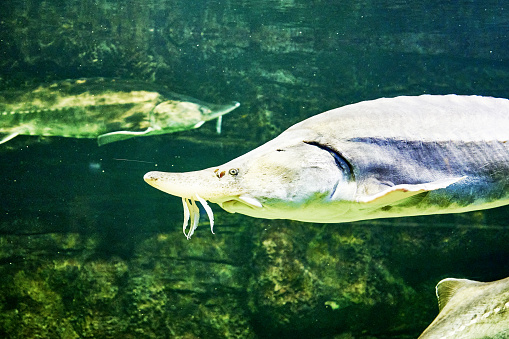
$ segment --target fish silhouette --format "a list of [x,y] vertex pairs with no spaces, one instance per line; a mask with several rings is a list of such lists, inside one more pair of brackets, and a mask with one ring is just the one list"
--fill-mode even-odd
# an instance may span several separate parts
[[16,90],[0,92],[0,134],[6,135],[0,140],[2,144],[19,135],[55,136],[81,138],[97,138],[98,144],[102,145],[139,136],[147,136],[171,133],[200,127],[204,122],[221,117],[239,106],[238,102],[223,105],[209,104],[190,97],[168,91],[164,86],[138,81],[117,79],[94,78],[90,79],[66,80],[26,90]]

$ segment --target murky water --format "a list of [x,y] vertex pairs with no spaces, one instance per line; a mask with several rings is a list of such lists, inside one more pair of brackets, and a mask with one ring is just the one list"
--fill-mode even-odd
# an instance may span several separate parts
[[373,98],[425,94],[473,94],[508,98],[509,81],[509,6],[503,1],[465,1],[446,3],[439,1],[278,1],[47,1],[5,1],[0,4],[0,89],[6,91],[59,80],[95,77],[122,78],[163,84],[173,91],[213,103],[241,102],[241,107],[224,117],[221,135],[212,121],[195,130],[160,136],[135,138],[99,147],[94,139],[19,136],[0,146],[0,264],[0,334],[6,337],[197,338],[238,337],[414,338],[419,335],[437,314],[434,286],[440,279],[450,276],[489,281],[509,276],[508,255],[507,208],[461,215],[410,218],[332,225],[254,219],[243,215],[231,215],[212,205],[216,218],[215,235],[211,234],[205,218],[190,242],[182,235],[182,207],[180,199],[163,194],[142,182],[147,171],[192,171],[223,163],[271,139],[296,122],[332,108]]

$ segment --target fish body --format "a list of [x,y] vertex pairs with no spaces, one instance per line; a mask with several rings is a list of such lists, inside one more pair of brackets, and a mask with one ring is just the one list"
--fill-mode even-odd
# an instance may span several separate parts
[[509,338],[509,278],[487,283],[463,279],[446,278],[437,284],[436,291],[439,304],[439,314],[435,319],[421,335],[419,339],[452,339]]
[[314,116],[294,125],[274,139],[223,165],[193,172],[181,173],[149,172],[144,177],[149,184],[167,193],[181,197],[192,221],[199,217],[199,209],[194,207],[194,201],[210,201],[218,204],[228,212],[236,212],[259,218],[278,218],[312,222],[336,223],[379,218],[466,212],[509,204],[509,100],[489,97],[448,95],[423,95],[376,99],[346,106]]
[[0,92],[0,134],[6,135],[0,142],[4,143],[18,135],[58,136],[80,138],[98,138],[99,145],[135,137],[171,133],[200,127],[206,121],[218,118],[239,106],[237,102],[226,105],[209,104],[190,97],[168,91],[162,86],[139,81],[100,78],[67,80],[26,90],[17,90]]

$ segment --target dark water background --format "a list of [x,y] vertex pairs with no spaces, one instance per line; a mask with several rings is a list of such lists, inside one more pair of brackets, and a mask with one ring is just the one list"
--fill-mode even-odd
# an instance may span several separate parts
[[509,4],[505,1],[336,1],[332,0],[228,1],[106,1],[52,1],[31,0],[0,2],[0,90],[5,90],[63,79],[87,77],[120,77],[164,84],[174,91],[210,102],[225,103],[236,99],[242,106],[223,118],[223,134],[217,135],[211,121],[197,130],[170,135],[133,139],[99,147],[94,140],[20,136],[0,146],[0,335],[5,337],[192,338],[242,337],[416,338],[437,314],[434,285],[445,276],[489,281],[509,277],[509,236],[507,230],[507,208],[461,215],[409,218],[331,225],[261,220],[224,213],[214,205],[217,235],[211,235],[205,219],[190,242],[182,234],[182,202],[147,186],[141,178],[148,170],[191,171],[223,163],[270,139],[298,121],[335,107],[374,98],[425,94],[473,94],[509,98]]

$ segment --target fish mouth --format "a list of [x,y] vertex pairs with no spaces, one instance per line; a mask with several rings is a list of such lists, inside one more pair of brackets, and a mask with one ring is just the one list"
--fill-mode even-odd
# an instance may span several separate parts
[[[209,169],[199,171],[182,173],[174,173],[153,171],[145,174],[143,178],[148,184],[164,192],[181,198],[183,206],[184,212],[183,233],[189,240],[198,226],[200,215],[200,211],[199,204],[201,204],[209,218],[211,230],[213,234],[214,219],[213,212],[206,201],[216,203],[228,212],[233,213],[261,209],[263,206],[259,199],[244,192],[238,192],[228,191],[228,187],[213,182],[217,180],[217,176],[213,170]],[[207,182],[211,185],[203,184]]]
[[217,204],[230,213],[241,211],[258,209],[263,207],[260,201],[256,198],[246,194],[230,195],[225,192],[221,192],[222,187],[212,185],[207,189],[206,185],[196,184],[199,182],[210,180],[210,177],[216,178],[216,174],[208,170],[183,173],[171,173],[154,171],[146,173],[143,178],[148,184],[164,192],[181,198],[184,211],[183,233],[189,240],[198,226],[200,218],[200,209],[199,204],[201,204],[209,218],[211,231],[213,234],[214,218],[213,211],[209,206],[207,201]]
[[244,210],[247,208],[253,210],[259,209],[263,207],[262,203],[257,199],[251,196],[247,195],[239,195],[239,196],[226,200],[219,202],[217,202],[223,209],[231,213],[234,213],[240,210]]
[[203,207],[209,218],[211,232],[214,234],[213,228],[214,224],[214,219],[213,212],[205,199],[201,198],[198,193],[186,189],[186,185],[175,185],[173,180],[168,180],[168,173],[153,171],[145,174],[143,178],[148,184],[166,193],[180,197],[182,200],[184,214],[183,227],[183,232],[187,239],[189,240],[194,233],[198,225],[200,218],[200,208],[196,202],[198,201]]

